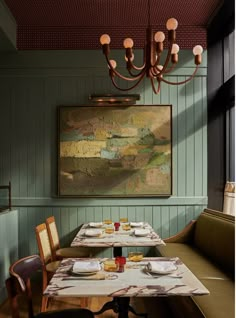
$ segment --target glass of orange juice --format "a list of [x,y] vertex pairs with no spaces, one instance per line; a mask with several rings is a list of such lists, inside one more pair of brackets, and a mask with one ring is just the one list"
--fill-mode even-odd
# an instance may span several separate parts
[[141,252],[130,252],[129,251],[128,256],[129,261],[136,262],[138,262],[142,260],[143,258],[143,253]]
[[104,270],[110,272],[116,272],[118,268],[118,265],[116,264],[114,259],[108,259],[106,260],[105,260],[103,264],[104,264]]
[[102,222],[107,225],[112,224],[112,220],[108,219],[106,219]]
[[129,223],[125,223],[127,224],[123,224],[122,227],[123,230],[126,231],[130,230],[131,228]]
[[114,227],[106,227],[105,229],[105,233],[110,234],[114,233]]
[[121,219],[120,217],[120,222],[123,223],[127,223],[128,222],[128,218],[126,217],[122,217]]

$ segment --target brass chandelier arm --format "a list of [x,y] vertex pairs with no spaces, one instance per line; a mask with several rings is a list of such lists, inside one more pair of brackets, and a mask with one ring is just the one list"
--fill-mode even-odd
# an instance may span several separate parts
[[160,62],[161,55],[159,52],[157,55],[156,61],[154,65],[154,67],[158,66]]
[[169,63],[171,55],[172,46],[174,42],[175,41],[171,41],[169,44],[168,52],[166,58],[165,62],[163,66],[163,68],[161,72],[161,74],[164,74]]
[[179,82],[173,82],[166,80],[162,77],[159,77],[159,80],[171,85],[179,85],[184,84],[188,82],[193,79],[193,78],[197,72],[197,71],[199,67],[199,65],[196,65],[196,67],[193,73],[190,77],[183,81]]
[[145,74],[145,72],[142,73],[140,77],[134,85],[128,88],[121,88],[117,85],[115,81],[115,77],[113,76],[111,76],[111,80],[113,84],[118,90],[123,91],[129,91],[129,90],[134,88],[140,83],[143,78]]
[[175,68],[176,64],[175,63],[171,63],[173,64],[167,69],[166,69],[164,73],[166,74],[170,72]]
[[159,94],[160,90],[160,78],[156,78],[158,83],[157,89],[155,86],[154,82],[154,78],[152,77],[150,78],[151,82],[152,88],[155,94]]
[[[131,77],[136,77],[137,75],[137,74],[133,74],[131,70],[129,69],[128,68],[128,72]],[[143,72],[142,71],[138,74],[139,75]]]
[[133,64],[131,60],[129,62],[132,69],[138,70],[142,71],[145,67],[146,66],[146,62],[145,61],[143,65],[139,67]]
[[[127,77],[121,74],[113,68],[107,55],[104,56],[106,56],[106,60],[108,64],[110,69],[110,73],[113,73],[119,77],[120,78],[124,80],[130,81],[134,81],[138,80],[143,77],[145,73],[145,69],[144,69],[137,75],[133,77]],[[114,77],[113,74],[111,76],[112,79]]]
[[[126,68],[129,73],[130,76],[135,77],[140,75],[145,71],[146,73],[146,67],[145,62],[142,67],[136,67],[136,66],[132,64],[128,65],[128,64],[127,62],[127,66]],[[132,72],[132,68],[136,70],[140,70],[140,72],[136,74],[133,74]]]

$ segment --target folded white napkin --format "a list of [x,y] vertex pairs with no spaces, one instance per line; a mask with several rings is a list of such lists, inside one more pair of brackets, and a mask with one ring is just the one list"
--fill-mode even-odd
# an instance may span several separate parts
[[85,231],[85,235],[88,236],[94,237],[99,236],[102,234],[102,230],[100,229],[88,229],[86,230]]
[[150,230],[148,229],[135,229],[134,231],[134,235],[137,236],[147,236],[150,232]]
[[177,268],[177,266],[172,263],[174,262],[168,261],[150,261],[149,263],[148,261],[147,267],[150,272],[161,274],[165,274],[170,273],[176,270]]
[[103,223],[101,222],[91,222],[90,221],[89,226],[94,228],[98,228],[103,226]]
[[73,266],[72,272],[73,271],[74,273],[78,272],[77,273],[96,272],[99,271],[101,268],[101,266],[99,262],[97,261],[76,261]]
[[130,222],[130,226],[133,227],[142,227],[143,226],[143,222]]

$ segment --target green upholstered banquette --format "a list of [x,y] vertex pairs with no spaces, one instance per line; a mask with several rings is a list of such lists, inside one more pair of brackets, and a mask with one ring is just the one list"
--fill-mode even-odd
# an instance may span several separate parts
[[174,309],[175,317],[189,317],[224,318],[235,318],[235,284],[234,280],[235,268],[235,217],[231,215],[226,215],[221,212],[208,209],[205,209],[196,220],[191,221],[181,232],[165,240],[166,246],[162,246],[156,247],[156,252],[158,256],[178,256],[203,284],[210,291],[210,295],[193,297],[175,297],[170,300],[170,306]]

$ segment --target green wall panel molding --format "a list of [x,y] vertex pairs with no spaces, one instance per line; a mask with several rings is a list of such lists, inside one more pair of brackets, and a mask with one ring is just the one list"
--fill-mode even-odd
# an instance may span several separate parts
[[46,206],[50,207],[59,206],[59,207],[68,206],[78,207],[83,206],[92,206],[96,207],[109,206],[119,206],[123,207],[130,206],[154,206],[157,204],[160,206],[168,206],[191,205],[198,205],[202,206],[207,204],[207,196],[195,196],[191,197],[183,196],[184,197],[176,196],[172,196],[168,198],[155,197],[157,198],[111,198],[113,199],[105,198],[99,198],[101,199],[93,198],[56,198],[12,198],[13,206],[17,208],[22,206],[31,207],[35,207]]

